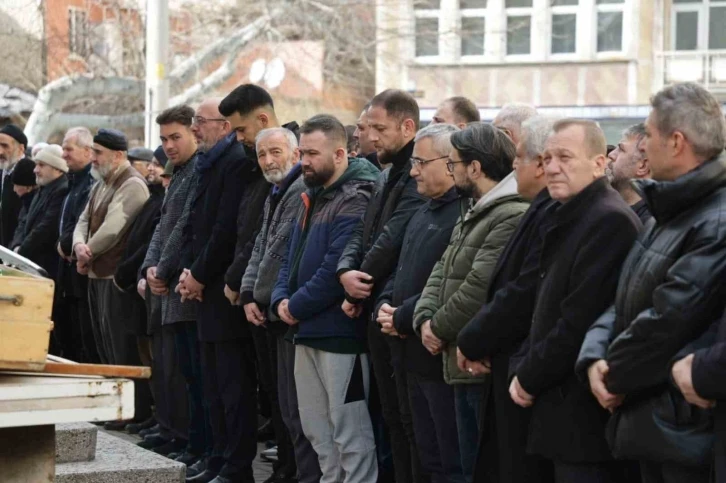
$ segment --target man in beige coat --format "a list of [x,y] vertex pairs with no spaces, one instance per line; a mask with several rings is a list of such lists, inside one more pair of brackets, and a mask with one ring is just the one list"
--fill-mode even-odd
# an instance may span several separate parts
[[113,276],[126,245],[129,228],[149,196],[149,192],[144,178],[132,168],[127,158],[127,140],[122,132],[102,128],[94,138],[91,173],[98,181],[91,190],[88,203],[77,223],[73,238],[73,249],[76,255],[78,272],[89,276],[88,292],[92,326],[101,361],[107,364],[140,364],[133,335],[123,325],[123,320],[114,316],[118,311],[118,305],[122,299],[119,290],[113,285]]

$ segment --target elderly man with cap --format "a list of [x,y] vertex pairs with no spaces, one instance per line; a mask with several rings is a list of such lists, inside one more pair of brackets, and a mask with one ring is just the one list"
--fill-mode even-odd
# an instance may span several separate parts
[[2,181],[0,185],[0,245],[10,248],[11,243],[18,223],[19,215],[22,205],[18,196],[13,190],[13,186],[11,176],[18,161],[24,158],[27,145],[27,138],[21,129],[13,124],[9,124],[0,129],[0,169],[2,169]]
[[145,178],[147,178],[149,165],[154,157],[154,151],[143,147],[136,147],[129,150],[127,157],[133,167]]
[[36,263],[46,270],[51,278],[55,278],[58,266],[58,255],[55,247],[55,243],[63,201],[68,191],[68,180],[66,174],[68,170],[66,162],[62,157],[62,147],[54,144],[44,148],[36,155],[34,173],[39,190],[28,209],[27,216],[19,223],[17,230],[21,235],[18,245],[13,247],[16,252]]
[[122,320],[115,316],[123,299],[113,284],[113,276],[127,244],[129,228],[150,195],[144,178],[132,168],[127,158],[127,140],[122,132],[102,128],[94,138],[91,174],[100,181],[91,190],[88,202],[77,223],[73,238],[73,250],[76,256],[78,273],[89,275],[88,294],[92,326],[101,362],[109,364],[139,363],[135,337],[124,326]]

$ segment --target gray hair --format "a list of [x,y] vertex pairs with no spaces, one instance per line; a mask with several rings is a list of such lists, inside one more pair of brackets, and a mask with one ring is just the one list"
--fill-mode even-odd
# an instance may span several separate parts
[[635,139],[635,159],[642,159],[645,155],[637,147],[646,135],[646,129],[644,123],[637,123],[627,128],[623,131],[622,136],[625,139]]
[[513,103],[504,105],[495,118],[492,123],[497,127],[501,127],[510,129],[514,129],[520,132],[522,124],[528,119],[537,115],[537,111],[532,105],[520,103]]
[[269,128],[261,130],[257,135],[255,141],[257,149],[260,142],[265,139],[269,137],[274,135],[279,134],[283,135],[287,141],[289,147],[291,151],[298,147],[298,142],[296,137],[294,133],[288,129],[280,127],[276,127],[274,128]]
[[546,142],[549,137],[553,132],[554,120],[541,115],[537,115],[526,120],[522,124],[521,144],[523,144],[527,158],[527,160],[531,160],[543,154]]
[[93,136],[90,131],[90,130],[85,127],[74,127],[69,129],[66,133],[64,137],[64,141],[69,140],[67,141],[74,140],[75,144],[80,147],[93,148]]
[[669,136],[677,131],[682,133],[692,146],[694,154],[705,159],[713,158],[723,151],[726,144],[726,124],[720,104],[707,90],[697,84],[689,82],[670,86],[663,89],[652,97],[650,102],[653,109],[655,125],[662,136]]
[[413,141],[416,143],[423,139],[428,138],[432,140],[433,149],[438,155],[445,156],[449,155],[452,149],[451,136],[454,132],[461,131],[457,126],[449,124],[431,124],[418,131]]

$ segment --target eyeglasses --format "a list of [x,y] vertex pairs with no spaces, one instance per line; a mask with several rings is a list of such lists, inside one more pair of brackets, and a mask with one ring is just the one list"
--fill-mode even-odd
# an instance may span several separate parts
[[446,163],[447,168],[450,173],[453,173],[455,164],[463,163],[465,161],[454,161],[449,158],[447,162]]
[[224,122],[227,120],[223,118],[205,118],[201,116],[195,116],[192,118],[193,124],[199,125],[203,125],[211,121],[220,122]]
[[424,165],[437,160],[442,159],[448,158],[448,156],[443,156],[435,158],[426,160],[414,157],[412,157],[410,159],[411,164],[418,169],[419,169]]

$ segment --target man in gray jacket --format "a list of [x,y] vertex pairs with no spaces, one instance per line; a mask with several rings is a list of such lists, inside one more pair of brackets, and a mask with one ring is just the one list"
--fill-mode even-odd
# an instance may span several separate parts
[[295,478],[295,465],[298,472],[298,480],[302,483],[319,481],[321,474],[316,453],[303,433],[298,408],[294,374],[295,346],[284,338],[288,326],[274,315],[269,309],[271,296],[283,258],[287,255],[287,247],[297,214],[302,204],[301,194],[305,189],[299,162],[300,155],[296,138],[293,132],[285,128],[271,128],[260,131],[256,139],[256,150],[259,164],[267,181],[275,185],[265,203],[262,226],[255,242],[252,256],[242,279],[241,288],[241,299],[247,320],[258,326],[266,326],[269,347],[274,349],[270,353],[273,377],[277,379],[278,397],[285,428],[275,428],[276,435],[282,432],[288,433],[286,438],[278,438],[278,458],[289,462],[283,467],[278,468],[273,481],[282,481]]
[[[145,277],[152,294],[162,296],[162,338],[175,341],[163,345],[170,351],[176,351],[176,361],[169,357],[163,358],[177,364],[186,381],[188,400],[189,426],[188,435],[160,434],[158,438],[148,438],[147,448],[157,446],[159,452],[187,450],[179,459],[186,463],[194,463],[206,450],[198,345],[196,341],[196,301],[182,303],[180,294],[174,291],[176,281],[181,271],[180,263],[182,239],[182,230],[188,218],[188,206],[193,195],[197,180],[194,168],[197,144],[191,128],[194,112],[192,108],[184,105],[170,108],[160,114],[156,120],[160,127],[162,147],[174,169],[171,182],[162,205],[160,221],[155,230],[141,270],[141,275]],[[175,394],[173,386],[173,367],[168,367],[167,394]],[[188,408],[175,407],[171,396],[168,402],[170,406],[170,415],[186,413]],[[175,437],[171,444],[162,450],[156,443],[164,445],[169,442],[169,436]]]

